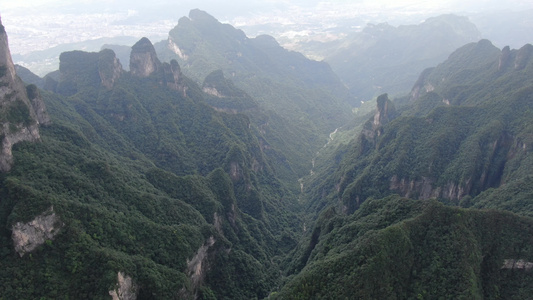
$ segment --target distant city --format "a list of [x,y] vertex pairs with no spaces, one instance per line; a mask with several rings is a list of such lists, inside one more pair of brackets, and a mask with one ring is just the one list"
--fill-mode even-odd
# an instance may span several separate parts
[[[15,63],[23,65],[41,75],[55,68],[59,58],[39,55],[28,58],[29,54],[59,46],[104,38],[123,37],[130,37],[128,47],[141,37],[148,37],[153,43],[168,38],[168,33],[189,10],[197,7],[185,7],[190,4],[207,11],[224,23],[228,23],[243,30],[248,36],[253,37],[262,34],[269,34],[276,38],[281,45],[291,50],[302,52],[310,58],[317,60],[324,58],[306,50],[300,44],[312,42],[330,42],[344,37],[351,32],[359,31],[369,23],[376,23],[386,22],[395,26],[406,24],[417,24],[430,17],[446,13],[453,13],[483,20],[484,16],[494,10],[508,7],[508,11],[522,12],[533,9],[533,4],[528,1],[469,1],[465,4],[458,1],[441,1],[437,3],[420,1],[404,1],[400,3],[393,1],[304,1],[291,2],[274,0],[259,4],[253,1],[247,5],[235,5],[243,10],[229,10],[214,2],[206,0],[197,2],[187,1],[181,5],[155,1],[154,6],[149,9],[143,8],[141,4],[135,2],[121,5],[121,1],[111,1],[115,6],[106,5],[100,0],[82,1],[87,6],[57,5],[64,2],[57,0],[46,6],[42,6],[43,1],[31,0],[41,4],[34,6],[11,4],[1,11],[2,21],[8,30],[10,47]],[[71,46],[60,51],[74,50],[98,51],[100,46],[93,43],[93,46],[81,44]],[[533,20],[526,24],[521,24],[525,35],[533,28]],[[488,36],[500,48],[498,37]],[[530,41],[518,40],[513,46],[518,46]],[[474,22],[483,33],[487,33],[478,22]],[[43,60],[51,66],[42,69]],[[509,19],[519,22],[520,18],[509,17]]]

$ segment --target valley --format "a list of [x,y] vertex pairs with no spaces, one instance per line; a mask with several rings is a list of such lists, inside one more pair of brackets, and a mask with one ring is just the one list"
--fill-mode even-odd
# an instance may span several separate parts
[[8,42],[9,27],[0,24],[0,265],[0,299],[442,299],[527,299],[533,292],[533,159],[533,46],[528,43],[517,48],[494,46],[467,17],[448,14],[430,18],[417,25],[370,25],[339,40],[304,49],[321,52],[325,61],[316,61],[286,48],[272,36],[261,34],[254,37],[198,8],[179,19],[164,40],[137,39],[129,45],[111,43],[96,50],[69,49],[59,54],[59,68],[41,77],[13,62]]

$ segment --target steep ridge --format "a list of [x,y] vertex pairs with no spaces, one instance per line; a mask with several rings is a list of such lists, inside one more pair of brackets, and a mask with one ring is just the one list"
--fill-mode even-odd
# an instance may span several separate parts
[[502,211],[483,211],[445,206],[433,200],[420,201],[391,196],[380,200],[367,200],[352,216],[341,216],[330,209],[321,215],[313,232],[314,239],[301,252],[309,256],[295,256],[292,267],[297,269],[300,262],[306,267],[289,281],[273,299],[341,299],[345,298],[366,299],[433,299],[445,296],[454,299],[523,299],[529,297],[533,284],[533,275],[529,268],[533,252],[530,246],[533,241],[533,220]]
[[[202,299],[300,299],[327,298],[400,299],[449,297],[456,299],[525,299],[532,294],[533,237],[531,168],[533,67],[530,44],[518,50],[498,49],[485,40],[461,47],[439,66],[422,72],[409,97],[391,100],[386,93],[378,97],[376,111],[349,145],[343,145],[331,156],[330,167],[305,177],[300,199],[293,184],[300,173],[291,165],[297,152],[314,151],[313,141],[302,137],[301,124],[272,111],[239,84],[238,74],[222,67],[206,72],[201,86],[181,72],[192,66],[173,60],[162,63],[149,39],[143,38],[131,48],[130,71],[125,72],[113,51],[63,53],[59,72],[48,78],[48,91],[40,91],[33,85],[25,89],[29,99],[43,98],[53,123],[40,129],[41,143],[19,143],[12,148],[16,163],[9,172],[0,173],[0,274],[0,296],[11,299],[57,298]],[[249,38],[198,10],[179,23],[216,39],[227,34],[239,41],[233,47],[249,42],[280,58],[263,67],[275,71],[301,58],[289,55],[270,37]],[[213,47],[196,38],[194,52],[178,46],[182,61]],[[314,87],[314,65],[294,66],[294,70],[308,70],[307,84]],[[47,123],[42,102],[34,108],[38,123]],[[494,208],[511,212],[475,208]]]
[[[530,158],[532,118],[533,60],[527,58],[532,45],[526,45],[519,50],[497,49],[488,41],[482,40],[459,48],[443,63],[422,73],[410,96],[390,102],[387,95],[380,95],[375,116],[369,119],[361,133],[347,146],[342,146],[333,154],[335,166],[311,176],[307,183],[308,211],[316,216],[308,219],[313,228],[307,232],[292,256],[287,259],[287,274],[295,274],[280,291],[279,298],[320,298],[326,295],[332,298],[433,298],[446,295],[452,298],[485,299],[522,299],[531,292],[533,276],[527,267],[533,256],[530,245],[533,240],[533,208],[530,199],[532,189],[530,171],[532,162]],[[396,113],[385,119],[383,115],[393,103],[397,104]]]
[[8,45],[8,38],[5,29],[0,20],[0,141],[1,145],[0,160],[0,172],[5,172],[10,170],[13,164],[12,148],[14,144],[24,141],[40,141],[39,128],[39,124],[47,125],[49,120],[41,97],[35,86],[29,86],[27,90],[21,79],[17,76]]
[[370,24],[361,31],[352,33],[344,39],[321,46],[325,49],[325,59],[348,87],[357,100],[353,105],[357,105],[362,101],[367,101],[383,93],[387,93],[393,96],[402,95],[408,92],[420,72],[446,59],[449,54],[462,45],[479,40],[481,35],[474,24],[469,21],[467,17],[452,15],[443,15],[430,18],[419,24],[394,27],[386,23],[378,24]]
[[[382,197],[392,193],[398,193],[403,196],[424,199],[435,197],[458,203],[466,196],[474,197],[485,190],[498,187],[514,178],[515,172],[521,172],[518,167],[528,165],[529,126],[528,108],[532,105],[528,93],[533,84],[528,74],[532,72],[532,61],[520,62],[521,68],[512,67],[503,69],[499,66],[500,56],[508,56],[509,65],[514,66],[518,57],[522,58],[531,46],[526,44],[521,50],[501,51],[484,39],[479,42],[467,45],[454,52],[449,59],[437,67],[423,72],[408,98],[398,100],[400,116],[378,128],[368,125],[358,139],[354,140],[332,179],[336,188],[326,186],[332,183],[327,180],[310,185],[317,187],[313,193],[319,190],[330,195],[331,202],[339,200],[346,212],[353,212],[367,197]],[[379,108],[375,117],[368,122],[374,124],[381,113]],[[316,178],[323,178],[324,174],[318,174]]]
[[[217,111],[208,104],[200,87],[183,75],[177,62],[161,63],[147,38],[133,46],[129,72],[124,72],[111,49],[97,53],[67,52],[62,54],[56,92],[42,92],[53,122],[41,131],[42,142],[37,144],[22,143],[13,149],[16,163],[10,172],[0,177],[0,222],[7,225],[0,230],[2,268],[0,290],[3,297],[16,299],[46,297],[89,298],[128,295],[132,297],[172,299],[218,297],[236,299],[264,298],[280,283],[278,258],[294,246],[299,225],[296,197],[277,176],[272,163],[279,158],[266,151],[264,139],[245,114]],[[22,232],[30,232],[25,227],[41,230],[37,245],[17,247]],[[24,249],[24,254],[17,254],[16,249]]]
[[[295,133],[285,139],[287,146],[281,145],[277,148],[298,148],[304,160],[295,157],[291,159],[301,177],[310,170],[309,163],[314,155],[327,140],[328,134],[348,121],[351,116],[348,91],[326,63],[309,60],[299,53],[289,51],[283,48],[271,36],[259,36],[255,38],[249,38],[241,31],[227,24],[223,24],[202,10],[192,10],[188,16],[180,19],[177,26],[169,32],[169,39],[155,45],[159,56],[165,61],[175,58],[182,67],[185,74],[200,83],[213,71],[220,70],[233,81],[236,87],[244,91],[259,103],[262,108],[273,111],[286,120],[288,130]],[[265,128],[272,125],[275,121],[265,122]]]

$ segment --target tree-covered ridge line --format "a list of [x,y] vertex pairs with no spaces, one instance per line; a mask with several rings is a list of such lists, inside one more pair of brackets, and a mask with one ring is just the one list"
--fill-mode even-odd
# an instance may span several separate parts
[[506,262],[520,260],[530,263],[533,259],[533,220],[500,211],[485,211],[449,207],[435,201],[412,200],[393,196],[377,200],[367,200],[352,216],[344,216],[329,210],[322,214],[313,233],[316,243],[309,256],[295,259],[295,268],[298,262],[307,261],[304,269],[284,286],[276,299],[337,299],[342,298],[365,299],[430,299],[442,297],[449,299],[521,299],[529,297],[533,281],[533,274],[525,268],[508,268]]
[[[177,26],[170,30],[168,40],[154,44],[158,54],[164,62],[175,58],[182,67],[183,73],[200,83],[213,72],[219,70],[234,83],[236,87],[252,97],[269,115],[275,114],[277,119],[267,124],[274,127],[282,120],[284,124],[273,130],[280,132],[282,126],[288,134],[275,146],[279,148],[284,147],[289,149],[285,155],[289,155],[300,177],[305,175],[310,170],[309,163],[314,155],[327,140],[328,134],[348,121],[352,117],[348,91],[326,63],[309,60],[299,53],[289,51],[281,47],[273,37],[263,35],[253,38],[248,37],[241,31],[228,24],[223,24],[204,11],[195,9],[190,12],[188,17],[181,17]],[[300,156],[306,159],[301,159],[292,153],[297,148]]]
[[[385,124],[376,125],[380,111],[363,127],[362,133],[347,146],[339,150],[343,160],[336,166],[337,170],[315,176],[317,183],[310,185],[311,199],[321,190],[329,195],[330,201],[340,201],[347,211],[353,212],[367,197],[383,197],[394,192],[404,196],[424,199],[435,197],[457,204],[464,199],[464,205],[474,205],[469,200],[487,189],[500,187],[524,175],[529,163],[530,125],[531,89],[533,85],[530,75],[533,69],[531,61],[523,58],[531,46],[527,45],[519,50],[499,50],[487,41],[483,40],[478,43],[469,44],[459,49],[444,63],[423,73],[410,96],[393,101],[397,113]],[[509,68],[502,68],[500,59],[507,54]],[[326,198],[315,197],[320,203]],[[520,61],[515,68],[513,60]],[[529,210],[524,210],[524,214],[529,214]],[[312,199],[310,205],[316,205]]]
[[[531,261],[531,192],[530,171],[532,82],[533,62],[529,54],[531,46],[527,45],[518,50],[498,49],[484,39],[458,49],[443,63],[422,73],[409,96],[391,101],[384,95],[378,97],[376,113],[360,128],[360,133],[348,144],[341,144],[331,158],[336,164],[320,168],[306,181],[309,219],[316,221],[287,261],[291,263],[287,274],[293,274],[278,295],[280,299],[335,299],[349,297],[360,299],[408,298],[429,299],[445,295],[451,299],[522,299],[532,292],[531,272],[526,268],[509,267],[509,261],[518,262],[521,267]],[[402,199],[398,194],[404,196],[419,200]],[[520,216],[502,210],[512,211]]]
[[[136,283],[138,297],[172,298],[217,295],[232,298],[264,298],[279,280],[276,258],[294,245],[299,223],[295,213],[296,197],[278,177],[293,177],[290,165],[280,166],[278,150],[267,148],[267,140],[246,115],[218,112],[206,103],[200,87],[185,77],[180,78],[181,91],[167,85],[165,65],[144,77],[121,71],[120,76],[113,77],[114,68],[105,68],[118,64],[108,49],[99,53],[78,52],[62,55],[65,64],[55,90],[61,94],[42,92],[52,119],[52,126],[43,129],[42,142],[38,144],[20,144],[15,147],[16,165],[11,172],[2,174],[1,218],[6,225],[2,231],[3,297],[13,298],[54,297],[60,296],[105,297],[114,289],[118,274],[124,274]],[[51,206],[63,224],[56,237],[22,258],[16,259],[10,233],[12,224],[29,221]],[[201,271],[203,280],[194,283],[189,277],[186,264],[211,237],[215,241],[207,250],[207,264]],[[89,56],[100,63],[80,65],[76,62]],[[113,78],[112,85],[106,84],[104,78]],[[42,290],[40,286],[44,284],[51,288]]]
[[[522,299],[532,294],[532,273],[528,269],[515,267],[533,262],[533,230],[530,177],[532,65],[529,45],[517,50],[495,48],[486,40],[459,48],[445,63],[424,72],[408,97],[390,100],[385,93],[377,98],[377,111],[366,123],[352,120],[360,134],[330,153],[331,157],[298,185],[297,179],[309,169],[309,161],[331,126],[345,121],[330,119],[341,106],[344,89],[332,92],[338,82],[328,73],[302,78],[294,75],[303,70],[319,72],[324,64],[310,65],[295,53],[288,53],[267,36],[250,39],[203,12],[195,10],[174,29],[175,46],[181,46],[179,61],[161,62],[150,40],[143,38],[133,48],[129,72],[124,71],[113,50],[93,53],[79,51],[63,53],[60,72],[47,80],[47,92],[30,85],[27,94],[42,94],[53,123],[41,130],[41,143],[18,143],[13,149],[16,163],[12,171],[0,175],[0,299],[57,298],[108,298],[130,282],[129,293],[140,299],[292,299],[385,298]],[[22,224],[33,224],[52,214],[54,234],[33,251],[18,253],[12,233]],[[256,62],[241,62],[255,55],[269,57],[268,70],[251,90],[225,62],[236,54],[235,68],[260,67]],[[275,92],[288,106],[276,106],[255,96],[278,80],[288,86]],[[209,60],[201,79],[191,80],[182,69],[197,68]],[[307,107],[316,103],[334,108],[325,114]],[[321,76],[330,78],[332,82],[313,81]],[[280,68],[288,72],[276,80]],[[307,128],[313,118],[319,123]],[[258,44],[248,48],[239,44]]]

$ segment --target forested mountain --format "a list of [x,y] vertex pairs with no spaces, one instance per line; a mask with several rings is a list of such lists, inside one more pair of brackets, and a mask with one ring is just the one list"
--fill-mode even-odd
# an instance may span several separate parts
[[[209,104],[201,88],[183,75],[176,61],[161,64],[150,41],[144,38],[132,47],[129,72],[125,72],[111,50],[92,53],[78,51],[62,53],[59,79],[53,92],[40,91],[53,121],[48,127],[41,128],[41,141],[37,143],[17,143],[13,151],[15,164],[10,172],[1,174],[0,222],[4,225],[1,230],[1,297],[6,299],[57,298],[102,298],[125,293],[144,298],[173,299],[216,296],[229,299],[265,298],[279,283],[279,256],[294,246],[299,224],[295,209],[296,197],[278,178],[271,154],[260,130],[244,114],[219,112]],[[6,67],[3,76],[17,78],[12,64]],[[256,106],[250,97],[243,97],[240,106]],[[35,93],[40,93],[34,88],[27,88]]]
[[[282,290],[281,298],[337,298],[352,297],[366,299],[411,298],[432,299],[443,295],[455,299],[521,299],[532,293],[533,225],[532,219],[517,216],[533,216],[531,200],[531,159],[533,66],[532,45],[526,45],[519,50],[499,49],[486,40],[464,46],[453,53],[445,62],[423,72],[407,98],[391,101],[386,94],[378,96],[376,113],[365,125],[361,132],[349,145],[340,147],[334,155],[336,164],[318,171],[306,182],[309,213],[321,212],[315,226],[290,259],[289,273],[298,273]],[[463,208],[445,206],[431,199],[437,199],[446,204]],[[512,211],[519,215],[493,210],[488,208]]]
[[[241,31],[228,24],[223,24],[205,12],[197,9],[191,11],[188,17],[181,18],[177,26],[170,31],[168,40],[155,44],[159,56],[165,60],[176,59],[182,67],[184,73],[199,82],[213,71],[220,70],[234,82],[237,87],[243,90],[252,97],[264,108],[273,111],[287,121],[287,127],[294,131],[299,143],[303,138],[309,147],[305,149],[299,147],[309,162],[314,154],[326,141],[327,135],[348,121],[352,117],[348,90],[340,81],[337,76],[326,63],[309,60],[299,53],[289,51],[281,47],[274,38],[264,35],[253,38],[249,38]],[[286,144],[296,140],[292,138],[285,140]],[[290,147],[296,147],[293,143]]]
[[[195,9],[172,30],[167,41],[154,45],[144,37],[131,47],[128,72],[111,48],[96,52],[68,51],[60,55],[60,68],[41,81],[26,70],[17,68],[44,89],[20,81],[11,59],[4,27],[0,25],[0,115],[2,144],[0,186],[0,299],[74,298],[119,299],[527,299],[533,292],[533,216],[531,175],[533,68],[533,46],[497,49],[487,39],[461,46],[441,63],[420,73],[412,82],[411,94],[399,99],[380,94],[374,114],[357,121],[347,103],[347,91],[326,63],[313,62],[280,47],[274,39],[264,36],[251,39],[229,25],[223,25],[206,13]],[[351,129],[342,133],[347,142],[326,144],[328,133],[343,125]],[[324,153],[318,166],[310,162],[319,150]]]
[[457,48],[467,43],[479,40],[481,35],[475,25],[466,18],[453,15],[442,15],[437,17],[430,18],[420,24],[414,25],[403,25],[395,27],[386,23],[368,25],[361,31],[352,33],[343,39],[321,45],[324,58],[349,88],[351,92],[356,98],[355,106],[361,101],[367,101],[385,92],[394,95],[408,92],[420,72],[443,61]]

